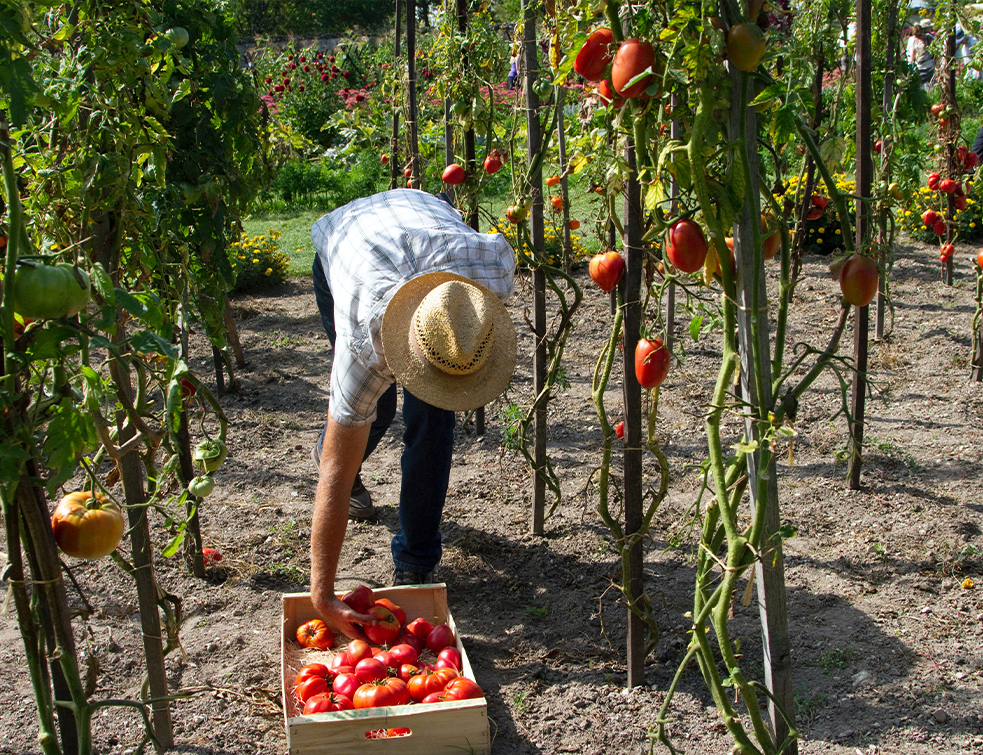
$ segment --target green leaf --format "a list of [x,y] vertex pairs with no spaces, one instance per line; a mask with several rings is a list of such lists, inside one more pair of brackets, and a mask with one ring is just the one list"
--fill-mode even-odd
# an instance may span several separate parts
[[773,144],[787,144],[797,137],[797,132],[794,108],[787,106],[781,106],[775,113],[770,132]]
[[178,86],[172,97],[171,102],[172,107],[176,103],[187,97],[191,92],[191,79],[183,79]]
[[97,263],[92,266],[90,277],[97,291],[108,307],[116,308],[116,297],[114,285],[101,263]]
[[691,321],[689,326],[689,330],[692,340],[698,341],[703,322],[703,315],[695,315]]
[[645,207],[650,212],[654,212],[665,201],[666,197],[664,189],[661,181],[656,180],[646,187],[645,196]]
[[820,154],[824,164],[829,172],[835,172],[840,164],[846,151],[846,140],[842,137],[837,136],[829,138],[820,145]]
[[746,440],[733,445],[732,448],[738,453],[752,453],[758,450],[759,446],[757,441],[746,442]]
[[162,556],[166,558],[175,555],[180,548],[185,536],[186,526],[184,522],[178,526],[178,532],[170,541],[162,551]]
[[117,288],[116,293],[117,303],[132,316],[144,321],[153,329],[162,330],[164,326],[164,320],[160,305],[160,301],[156,294],[149,292],[130,292]]
[[178,358],[179,352],[177,346],[173,344],[155,332],[148,330],[143,330],[133,335],[129,341],[134,349],[143,353],[158,353],[173,360]]
[[46,437],[43,448],[47,458],[46,467],[53,472],[45,484],[50,496],[54,496],[58,488],[74,474],[76,467],[76,460],[79,455],[98,446],[98,440],[94,423],[89,415],[80,411],[81,407],[76,407],[70,399],[64,398],[52,411],[52,416],[48,423]]
[[66,325],[61,325],[54,321],[49,321],[43,328],[35,328],[27,351],[31,361],[54,360],[60,359],[70,353],[74,353],[79,349],[76,342],[77,331]]
[[786,524],[781,526],[775,535],[785,540],[790,539],[797,535],[797,531],[795,527],[791,525]]

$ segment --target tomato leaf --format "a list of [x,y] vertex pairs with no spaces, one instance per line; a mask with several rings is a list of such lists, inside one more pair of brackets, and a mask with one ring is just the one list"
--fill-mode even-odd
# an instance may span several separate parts
[[48,422],[44,450],[48,457],[46,465],[53,475],[45,482],[48,493],[54,498],[58,488],[74,474],[76,458],[86,450],[95,449],[98,445],[98,440],[93,422],[89,415],[79,410],[83,407],[76,408],[71,399],[65,398],[51,410],[52,417]]
[[130,342],[135,350],[145,353],[157,353],[174,360],[179,357],[178,347],[156,333],[148,330],[143,330],[131,337]]
[[689,330],[692,340],[698,341],[703,322],[703,315],[697,315],[690,321]]
[[835,172],[841,162],[846,151],[846,140],[842,137],[833,137],[824,141],[820,146],[820,154],[828,171]]
[[78,351],[77,343],[73,343],[77,335],[77,331],[69,326],[57,324],[53,320],[41,328],[35,328],[28,350],[30,361],[56,360]]
[[90,278],[96,290],[104,301],[107,307],[114,309],[116,308],[116,292],[112,280],[106,272],[101,263],[97,263],[92,266],[90,273]]

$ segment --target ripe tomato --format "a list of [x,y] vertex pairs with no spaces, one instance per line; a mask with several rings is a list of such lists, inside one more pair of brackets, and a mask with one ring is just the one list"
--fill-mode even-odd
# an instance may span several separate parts
[[969,151],[964,159],[964,166],[967,171],[975,168],[980,162],[980,158],[978,153],[973,151]]
[[406,631],[411,635],[424,643],[427,637],[434,627],[430,622],[423,618],[417,618],[407,624]]
[[425,647],[425,639],[421,641],[420,639],[409,633],[405,626],[394,643],[398,645],[403,644],[410,646],[419,654]]
[[573,66],[575,71],[587,81],[597,81],[601,80],[604,70],[612,58],[610,47],[614,41],[613,32],[608,28],[599,28],[590,34],[575,59]]
[[341,600],[356,612],[364,614],[376,601],[373,591],[367,585],[358,585],[358,586],[342,595]]
[[464,168],[460,165],[452,162],[451,164],[447,165],[442,175],[443,182],[449,185],[458,185],[464,182],[466,175]]
[[499,171],[502,166],[502,162],[500,158],[491,154],[484,159],[483,167],[487,174],[493,174]]
[[406,612],[400,607],[387,598],[380,598],[375,601],[375,605],[381,605],[389,609],[397,619],[401,627],[406,623],[407,617]]
[[615,433],[618,438],[621,439],[624,437],[624,421],[619,421],[615,427]]
[[390,643],[398,636],[400,629],[400,624],[396,616],[386,606],[377,604],[373,606],[366,613],[375,617],[379,622],[375,625],[364,624],[363,630],[369,640],[380,645]]
[[81,491],[68,494],[60,500],[52,515],[52,527],[55,540],[59,548],[68,555],[89,560],[99,559],[111,553],[117,548],[124,531],[124,520],[120,508],[102,494],[89,491]]
[[305,703],[303,714],[308,715],[324,712],[333,712],[353,709],[353,704],[351,700],[345,696],[330,692],[327,692],[309,697]]
[[581,224],[579,220],[574,219],[569,221],[568,225],[571,230],[577,230],[580,228]]
[[480,687],[472,680],[466,677],[460,677],[448,683],[444,690],[444,696],[446,701],[473,699],[479,699],[484,697],[484,694]]
[[553,175],[548,177],[545,182],[548,187],[554,187],[561,182],[561,177],[558,175]]
[[411,700],[407,684],[398,678],[390,677],[361,685],[355,693],[352,699],[355,709],[372,708],[408,704]]
[[336,693],[347,697],[352,698],[362,683],[358,679],[353,673],[340,673],[335,678],[331,685],[332,690]]
[[554,211],[558,213],[562,212],[564,204],[562,197],[558,196],[553,196],[555,197],[551,197],[551,204]]
[[463,663],[462,653],[454,646],[447,646],[438,653],[438,661],[445,661],[450,662],[455,669],[459,671],[461,670]]
[[415,664],[419,656],[419,651],[414,647],[408,644],[402,643],[391,646],[388,652],[396,665],[407,664]]
[[666,252],[670,262],[683,273],[692,273],[702,268],[707,254],[707,242],[703,232],[699,225],[690,219],[684,219],[676,222],[669,229]]
[[939,174],[932,172],[928,178],[927,185],[930,190],[935,191],[939,189],[940,183],[941,178]]
[[741,23],[731,26],[727,34],[727,46],[728,60],[739,70],[745,72],[754,71],[758,66],[765,52],[766,42],[764,35],[760,28],[755,23]]
[[409,178],[413,177],[412,176],[412,166],[407,166],[404,170],[404,177]]
[[655,70],[655,53],[652,45],[637,38],[631,38],[623,42],[614,57],[611,74],[611,82],[616,92],[626,98],[637,97],[643,94],[649,85],[655,83],[655,73],[642,77],[632,85],[632,80],[644,73],[648,69]]
[[301,682],[296,688],[296,693],[298,698],[301,702],[305,702],[313,696],[326,693],[330,689],[330,685],[324,677],[318,676],[312,676]]
[[670,362],[670,355],[663,342],[660,338],[649,339],[641,338],[637,343],[635,351],[635,371],[636,377],[641,387],[647,389],[655,388],[661,384],[667,375]]
[[882,150],[882,140],[878,140],[874,142],[873,148],[875,153],[880,154]]
[[618,252],[611,250],[594,256],[589,265],[589,274],[593,281],[604,291],[611,291],[617,286],[625,271],[625,260]]
[[941,218],[935,211],[931,210],[926,210],[921,217],[923,222],[925,226],[930,227],[934,225]]
[[455,637],[453,632],[449,626],[445,624],[439,624],[434,627],[428,635],[426,643],[428,649],[435,654],[444,648],[455,643]]
[[443,690],[447,682],[431,671],[423,671],[423,672],[413,675],[407,684],[410,696],[414,701],[419,702],[423,700],[426,696],[434,692],[439,692]]
[[346,650],[341,650],[332,658],[329,664],[330,669],[334,670],[344,666],[353,666]]
[[598,83],[598,95],[608,103],[613,105],[616,109],[622,108],[624,104],[624,98],[616,94],[612,85],[606,78]]
[[871,258],[854,254],[844,264],[841,270],[839,279],[841,291],[849,303],[859,307],[867,306],[876,296],[878,285],[878,268],[876,262]]
[[444,688],[451,681],[459,676],[458,670],[445,666],[438,668],[433,668],[432,671],[441,681]]
[[439,690],[441,691],[431,693],[424,698],[418,702],[425,703],[436,703],[445,701],[443,690]]
[[409,682],[411,678],[420,672],[420,669],[414,664],[405,663],[399,666],[397,676],[405,682]]
[[380,160],[383,165],[388,164],[389,160],[389,156],[384,153],[380,156]]
[[977,255],[976,260],[976,264],[979,268],[983,269],[983,250],[981,250]]
[[811,204],[816,207],[825,208],[828,204],[828,199],[825,195],[813,194],[811,198]]
[[333,681],[334,675],[326,665],[319,663],[310,663],[301,668],[295,678],[295,687],[299,687],[301,683],[309,678],[318,677],[327,679],[330,674]]
[[296,635],[298,642],[302,647],[323,650],[330,648],[334,641],[334,635],[324,621],[320,619],[313,619],[302,624],[297,630]]
[[388,650],[380,650],[374,654],[373,659],[381,661],[389,670],[396,669],[399,665],[395,663],[391,654]]
[[365,658],[372,657],[374,650],[366,641],[354,639],[350,641],[344,651],[348,657],[349,665],[355,666],[360,661]]
[[18,264],[14,276],[12,289],[14,310],[23,317],[37,320],[56,319],[77,314],[88,304],[90,293],[89,277],[85,272],[67,263],[52,265],[25,262]]
[[941,180],[939,184],[939,189],[943,192],[947,194],[954,194],[956,190],[957,182],[951,179],[947,178]]
[[822,207],[814,206],[807,211],[806,220],[817,220],[824,216],[824,210]]
[[385,679],[388,675],[388,667],[386,663],[376,657],[372,657],[361,660],[355,666],[355,675],[358,680],[364,684],[379,679]]
[[947,226],[944,220],[940,218],[940,219],[935,222],[932,227],[934,232],[938,235],[941,236],[945,234],[947,229]]

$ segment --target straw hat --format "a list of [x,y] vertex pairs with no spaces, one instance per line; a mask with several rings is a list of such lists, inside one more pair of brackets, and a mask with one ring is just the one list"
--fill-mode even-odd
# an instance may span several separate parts
[[415,396],[434,406],[453,411],[467,411],[483,406],[502,394],[511,380],[516,360],[516,334],[510,315],[502,302],[489,289],[462,276],[447,272],[435,272],[413,278],[398,289],[388,305],[383,317],[381,333],[386,361],[398,381]]

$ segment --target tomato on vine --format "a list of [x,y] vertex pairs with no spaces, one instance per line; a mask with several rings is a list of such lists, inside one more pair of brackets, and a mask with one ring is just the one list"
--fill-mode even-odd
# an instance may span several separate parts
[[608,292],[614,289],[620,281],[625,271],[625,259],[617,252],[612,250],[594,255],[589,264],[589,274],[593,281],[604,291]]
[[661,338],[640,338],[636,345],[634,362],[636,377],[640,386],[645,389],[657,388],[664,380],[668,373],[670,362],[670,355]]
[[100,493],[89,491],[72,492],[62,498],[52,514],[52,528],[55,540],[59,548],[68,555],[89,560],[99,559],[113,552],[119,544],[125,528],[122,512],[116,504]]
[[[611,74],[611,81],[615,91],[623,97],[628,98],[638,97],[644,94],[646,89],[655,81],[655,52],[652,44],[636,38],[631,38],[622,43],[614,57]],[[643,75],[647,70],[652,72],[647,75]]]
[[685,273],[692,273],[703,268],[708,249],[706,238],[701,227],[693,221],[688,219],[681,219],[670,227],[667,239],[666,253],[669,260],[676,268]]
[[605,69],[612,59],[610,47],[614,42],[613,32],[608,28],[599,28],[590,34],[576,57],[573,66],[574,70],[587,81],[600,81]]

